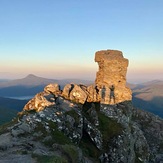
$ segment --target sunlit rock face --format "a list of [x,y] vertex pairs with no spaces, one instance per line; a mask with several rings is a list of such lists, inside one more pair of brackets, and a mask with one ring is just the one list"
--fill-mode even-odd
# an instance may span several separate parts
[[34,98],[29,101],[24,107],[23,110],[26,111],[35,110],[37,112],[44,110],[46,106],[47,107],[53,105],[54,105],[55,101],[54,97],[52,96],[54,95],[51,95],[45,92],[41,92],[37,94],[36,94]]
[[83,104],[85,103],[88,96],[87,87],[83,85],[69,84],[67,84],[64,88],[62,94],[63,97],[72,101]]
[[96,77],[95,83],[99,90],[100,90],[100,94],[99,94],[101,102],[107,104],[113,104],[121,102],[132,99],[132,93],[130,89],[126,86],[126,76],[128,64],[128,59],[124,58],[122,52],[117,50],[104,50],[100,51],[97,51],[95,54],[95,62],[97,62],[99,67],[99,71],[97,72]]
[[48,85],[44,88],[44,91],[47,93],[57,94],[57,95],[61,93],[60,91],[60,87],[59,84],[55,83],[52,83]]
[[52,83],[48,85],[44,88],[44,91],[37,94],[36,94],[34,98],[32,99],[25,105],[23,110],[25,111],[34,110],[37,112],[44,110],[45,108],[46,107],[54,105],[56,101],[56,97],[61,93],[60,89],[59,84],[55,83]]

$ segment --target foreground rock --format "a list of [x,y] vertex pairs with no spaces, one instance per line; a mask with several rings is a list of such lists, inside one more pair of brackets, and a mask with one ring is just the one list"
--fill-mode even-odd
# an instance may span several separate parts
[[[26,162],[27,158],[31,162],[39,162],[39,158],[50,160],[52,159],[59,162],[81,162],[86,163],[97,162],[106,163],[104,162],[115,163],[133,163],[137,162],[150,163],[160,162],[163,161],[163,150],[162,146],[163,138],[163,120],[160,118],[153,115],[133,108],[131,101],[122,102],[116,105],[112,105],[96,103],[89,103],[87,102],[83,105],[66,99],[58,94],[57,101],[51,105],[44,107],[44,109],[40,111],[36,110],[25,110],[19,115],[18,119],[13,122],[6,128],[0,130],[1,133],[0,138],[0,162],[4,162],[8,163],[14,161],[15,163],[22,162]],[[49,93],[48,97],[53,96],[53,93]],[[47,98],[46,101],[51,100],[51,98]]]

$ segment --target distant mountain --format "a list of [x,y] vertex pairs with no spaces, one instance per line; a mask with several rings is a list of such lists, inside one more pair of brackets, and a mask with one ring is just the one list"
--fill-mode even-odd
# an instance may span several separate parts
[[61,90],[66,84],[71,83],[81,84],[88,85],[93,83],[93,82],[88,80],[72,79],[62,79],[64,80],[49,79],[40,77],[30,74],[24,78],[20,79],[12,80],[4,82],[0,82],[0,96],[4,97],[19,96],[27,96],[34,95],[39,92],[43,91],[44,87],[49,84],[52,83],[57,83],[61,86]]
[[134,88],[133,91],[133,95],[136,97],[146,101],[150,101],[154,99],[156,97],[162,97],[163,99],[163,81],[152,81],[150,82],[149,82],[141,84],[141,87]]
[[69,83],[84,84],[88,85],[89,84],[93,83],[93,81],[80,79],[63,79],[59,80],[55,79],[49,79],[41,77],[36,76],[32,74],[30,74],[24,78],[20,79],[12,80],[7,81],[1,80],[0,84],[0,88],[10,87],[17,86],[21,86],[32,87],[37,86],[44,85],[44,86],[49,84],[52,83],[57,83],[61,85],[64,85]]
[[153,85],[162,85],[163,83],[163,81],[161,80],[154,80],[146,82],[145,82],[140,85],[142,85],[146,86]]
[[163,81],[159,80],[153,80],[148,82],[136,85],[131,85],[130,88],[132,89],[133,93],[133,104],[137,107],[154,113],[155,114],[159,115],[159,116],[163,117]]
[[6,82],[10,80],[8,79],[0,79],[0,84],[2,82]]
[[24,78],[20,79],[12,80],[4,82],[1,82],[0,84],[0,88],[10,87],[17,86],[22,86],[31,87],[41,85],[46,85],[50,83],[58,82],[58,80],[52,79],[48,79],[36,76],[32,74],[30,74]]

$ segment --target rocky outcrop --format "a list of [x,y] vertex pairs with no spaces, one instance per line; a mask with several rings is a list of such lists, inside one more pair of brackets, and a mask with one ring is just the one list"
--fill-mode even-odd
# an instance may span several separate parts
[[87,86],[83,85],[71,84],[67,84],[63,89],[62,96],[67,99],[71,100],[75,102],[80,102],[78,103],[84,104],[86,102],[95,102],[99,101],[99,93],[98,91],[100,90],[96,90],[95,86],[94,84]]
[[106,163],[132,163],[139,162],[148,163],[163,162],[163,120],[160,118],[142,111],[137,110],[133,107],[131,99],[131,93],[130,89],[126,87],[126,75],[128,63],[127,59],[123,58],[122,52],[118,51],[108,50],[106,51],[101,51],[96,53],[95,60],[99,65],[99,71],[97,74],[95,84],[88,86],[72,84],[67,84],[61,92],[59,85],[54,83],[45,87],[43,92],[39,93],[31,100],[27,103],[21,113],[8,127],[0,128],[0,162],[4,162],[8,163],[13,162],[30,162],[35,162],[46,157],[49,161],[53,160],[53,162],[91,163],[95,162]]
[[[99,70],[96,75],[96,80],[95,82],[99,90],[100,89],[102,94],[102,92],[103,91],[104,92],[103,95],[104,93],[103,98],[101,94],[101,102],[105,103],[106,104],[112,104],[121,102],[132,99],[131,91],[126,85],[126,76],[128,64],[128,60],[123,57],[123,55],[121,51],[113,50],[104,50],[96,52],[95,57],[95,62],[97,62],[99,66]],[[112,85],[115,88],[111,89]]]
[[36,96],[32,99],[25,105],[23,110],[25,111],[34,110],[38,112],[43,110],[46,107],[53,105],[57,102],[57,96],[61,94],[61,92],[59,84],[55,83],[51,84],[50,84],[45,87],[43,92],[41,92],[35,95]]
[[70,91],[70,96],[69,96],[71,101],[74,101],[78,103],[84,104],[86,102],[88,94],[86,91],[86,86],[82,85],[74,85],[74,86],[71,92]]
[[[161,162],[163,158],[162,152],[163,152],[162,144],[163,136],[163,120],[153,115],[134,109],[130,100],[116,105],[112,105],[96,103],[87,103],[83,105],[75,103],[58,95],[57,102],[44,108],[42,111],[30,112],[26,110],[22,113],[17,122],[6,129],[4,133],[0,130],[1,133],[0,138],[0,160],[8,160],[8,163],[14,158],[18,158],[24,160],[24,153],[30,160],[34,161],[33,155],[46,155],[46,157],[56,157],[56,153],[59,153],[59,157],[67,159],[70,153],[65,154],[64,148],[62,148],[62,143],[66,144],[70,149],[73,142],[73,149],[79,152],[75,153],[80,156],[80,160],[84,163],[92,156],[91,160],[98,161],[102,163],[108,162],[112,163],[117,162],[131,163],[140,162],[148,163]],[[82,151],[86,151],[88,155],[84,156],[83,155]],[[8,154],[11,157],[7,158]],[[51,150],[53,147],[54,151]]]
[[[29,101],[24,107],[23,110],[30,111],[30,110],[34,110],[38,112],[44,110],[44,108],[49,106],[54,105],[55,101],[55,99],[53,95],[45,92],[41,92],[41,93],[36,94],[34,98]],[[47,98],[49,99],[51,100],[47,100]]]
[[56,94],[57,95],[61,93],[60,87],[59,84],[55,83],[47,85],[44,89],[44,92],[49,93]]

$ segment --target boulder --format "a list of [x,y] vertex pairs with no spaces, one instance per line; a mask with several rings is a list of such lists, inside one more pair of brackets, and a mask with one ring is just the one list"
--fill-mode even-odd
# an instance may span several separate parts
[[63,97],[72,101],[78,103],[84,104],[86,102],[89,92],[87,92],[87,87],[83,85],[69,84],[67,84],[64,88],[62,94]]
[[38,112],[45,109],[45,107],[47,107],[53,105],[54,105],[55,102],[51,102],[46,99],[46,95],[47,96],[50,94],[43,92],[36,94],[34,98],[29,101],[24,107],[23,110],[25,111],[36,110],[34,111]]
[[122,52],[117,50],[104,50],[96,52],[95,57],[95,62],[97,62],[99,66],[99,70],[96,75],[96,78],[95,83],[98,88],[100,91],[100,100],[102,103],[109,104],[113,104],[122,102],[127,100],[131,100],[132,98],[132,93],[130,89],[126,85],[126,76],[128,64],[128,60],[124,58]]
[[66,84],[64,88],[63,89],[62,96],[66,98],[67,99],[69,99],[70,95],[70,93],[74,87],[74,84]]
[[99,91],[93,83],[92,85],[88,86],[87,89],[88,95],[87,102],[96,102],[100,100],[99,92],[100,93]]
[[60,94],[60,88],[59,84],[55,83],[51,84],[50,84],[45,87],[44,90],[46,93],[59,94]]
[[70,98],[69,96],[70,100],[71,100],[78,103],[84,104],[86,102],[88,95],[88,93],[86,91],[86,86],[85,88],[82,84],[82,86],[78,85],[74,85],[74,87],[70,93]]
[[14,128],[11,130],[12,136],[16,137],[20,135],[27,134],[25,133],[30,133],[31,131],[31,129],[29,125],[28,124],[23,122],[24,123],[22,123],[18,126],[15,128]]

